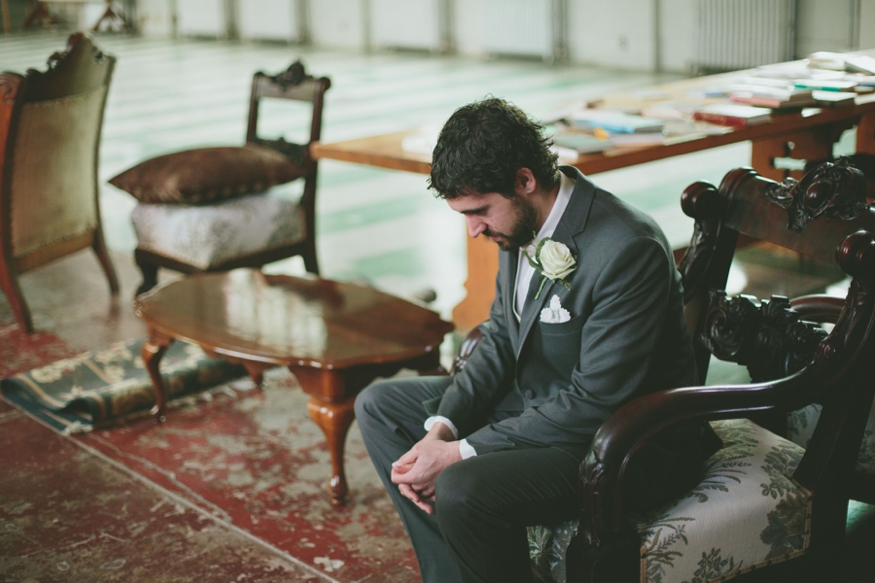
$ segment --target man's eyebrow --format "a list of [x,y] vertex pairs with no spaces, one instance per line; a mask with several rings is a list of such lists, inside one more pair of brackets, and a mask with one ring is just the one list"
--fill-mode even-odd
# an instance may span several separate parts
[[466,209],[458,212],[464,215],[480,215],[484,214],[488,211],[489,205],[485,203],[484,205],[477,207]]

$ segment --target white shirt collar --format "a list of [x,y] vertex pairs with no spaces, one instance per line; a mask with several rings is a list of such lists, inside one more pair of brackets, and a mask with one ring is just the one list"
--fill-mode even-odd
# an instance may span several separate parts
[[[555,201],[547,218],[536,236],[535,241],[552,236],[568,205],[575,185],[575,180],[567,176],[560,170],[560,187]],[[514,312],[518,320],[520,320],[527,293],[534,271],[523,254],[523,247],[519,252],[517,274],[515,281],[515,291]]]

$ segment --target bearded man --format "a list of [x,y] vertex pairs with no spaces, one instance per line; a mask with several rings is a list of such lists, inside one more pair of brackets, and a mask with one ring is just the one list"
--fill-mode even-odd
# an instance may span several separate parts
[[[483,336],[464,369],[454,376],[393,379],[374,383],[358,396],[356,416],[369,453],[411,538],[425,583],[532,581],[525,526],[558,523],[576,516],[577,471],[601,422],[628,400],[649,392],[697,383],[691,340],[684,321],[681,283],[668,242],[656,223],[642,212],[594,185],[574,167],[559,167],[540,126],[512,104],[491,98],[459,108],[443,126],[433,156],[430,187],[466,220],[470,237],[485,236],[501,247],[495,297]],[[718,446],[708,426],[680,427],[661,436],[650,458],[639,465],[639,473],[647,471],[648,488],[642,488],[641,500],[653,499],[671,488],[671,476],[699,462]]]

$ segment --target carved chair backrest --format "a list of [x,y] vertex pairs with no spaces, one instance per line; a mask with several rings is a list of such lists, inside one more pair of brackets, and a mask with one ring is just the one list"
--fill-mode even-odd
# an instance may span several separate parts
[[[331,87],[331,81],[326,77],[316,78],[306,72],[302,61],[296,61],[285,71],[273,77],[258,71],[253,78],[246,141],[274,148],[286,154],[298,163],[311,165],[311,172],[316,166],[309,153],[309,144],[320,139],[321,133],[324,93]],[[264,140],[257,136],[260,101],[264,98],[287,99],[312,103],[312,113],[308,144],[290,143],[281,138],[277,140]]]
[[[837,164],[826,163],[807,174],[802,181],[787,179],[782,184],[766,179],[747,167],[735,170],[725,176],[719,188],[704,182],[694,183],[684,191],[681,202],[684,212],[696,221],[689,250],[679,264],[684,283],[687,320],[695,339],[702,336],[710,304],[720,299],[712,299],[712,292],[725,289],[739,234],[771,243],[822,261],[835,262],[837,245],[848,235],[862,229],[875,234],[875,211],[866,205],[866,179],[860,172],[841,159]],[[709,357],[715,346],[696,342],[697,362],[701,381],[705,378]]]
[[98,192],[98,156],[103,117],[109,85],[116,59],[103,53],[82,32],[70,36],[66,51],[53,54],[48,61],[48,69],[44,72],[31,69],[24,76],[13,73],[0,73],[0,238],[7,260],[15,259],[18,271],[25,271],[46,261],[47,249],[57,245],[71,246],[70,241],[82,240],[84,244],[67,252],[83,247],[99,223]]
[[[875,390],[875,338],[871,337],[875,312],[875,211],[865,203],[866,181],[861,173],[842,160],[822,165],[797,182],[793,178],[779,184],[745,168],[728,173],[718,189],[707,183],[694,183],[683,193],[682,208],[696,223],[691,247],[679,266],[684,280],[688,319],[694,333],[697,364],[703,380],[710,354],[748,366],[754,383],[765,383],[801,372],[792,390],[776,411],[783,414],[814,402],[824,406],[817,428],[795,477],[807,487],[826,484],[839,489],[836,476],[849,476],[853,470]],[[836,261],[853,279],[847,300],[803,300],[793,303],[779,295],[763,301],[747,296],[727,298],[724,289],[739,233],[825,261]],[[838,322],[831,335],[807,319]]]

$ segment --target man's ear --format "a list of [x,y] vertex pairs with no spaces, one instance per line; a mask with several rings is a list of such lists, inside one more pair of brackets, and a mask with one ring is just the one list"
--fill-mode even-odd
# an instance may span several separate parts
[[526,196],[530,196],[539,191],[539,186],[537,180],[530,169],[523,167],[517,171],[515,182],[515,191],[517,195]]

